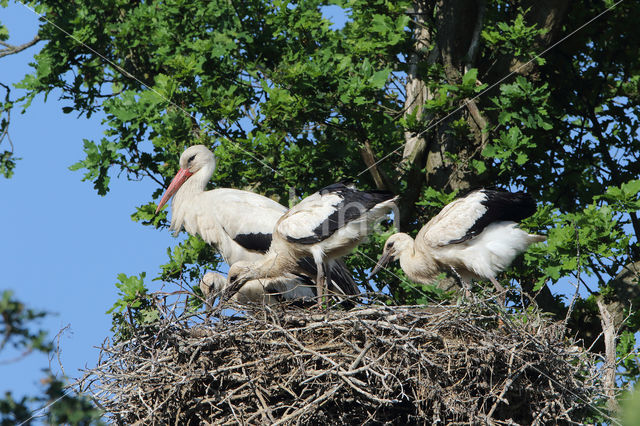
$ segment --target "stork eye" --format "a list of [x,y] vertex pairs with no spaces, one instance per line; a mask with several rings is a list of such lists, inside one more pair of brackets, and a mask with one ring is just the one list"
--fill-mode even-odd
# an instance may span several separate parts
[[391,249],[393,247],[394,243],[395,242],[391,242],[387,243],[386,247],[387,249]]
[[192,162],[196,156],[195,154],[190,157],[189,158],[187,162],[188,164]]

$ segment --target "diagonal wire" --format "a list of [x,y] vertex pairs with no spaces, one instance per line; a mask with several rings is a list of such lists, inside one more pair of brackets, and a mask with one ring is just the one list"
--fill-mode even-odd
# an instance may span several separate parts
[[61,396],[38,409],[34,410],[29,418],[18,424],[17,426],[22,426],[26,424],[36,417],[40,417],[46,414],[39,414],[39,412],[43,411],[49,408],[54,405],[65,397],[69,395],[73,390],[70,386]]
[[[471,98],[466,100],[457,108],[426,128],[414,137],[419,137],[447,119],[501,83],[534,61],[540,58],[548,52],[578,32],[598,19],[621,3],[624,0],[618,0],[618,1],[570,33],[548,47],[538,54],[536,54],[527,62],[519,66],[514,70]],[[360,172],[357,176],[361,175],[385,160],[394,154],[398,153],[399,150],[404,147],[405,143],[403,144]]]
[[[413,289],[420,293],[432,302],[437,302],[429,294],[425,292],[420,288],[409,281],[405,278],[399,276],[385,266],[381,266],[380,269],[383,270],[409,286]],[[354,253],[361,256],[365,258],[371,262],[375,265],[377,263],[375,259],[372,258],[365,253],[357,249]],[[442,305],[445,306],[447,305]]]
[[[200,124],[200,120],[194,115],[181,106],[169,99],[154,88],[148,85],[119,65],[76,37],[54,22],[49,19],[43,14],[38,13],[35,9],[26,4],[21,0],[15,0],[20,4],[35,14],[40,18],[50,24],[70,38],[109,64],[124,76],[134,80],[148,90],[152,92],[165,101],[178,109],[187,116],[191,118]],[[276,170],[252,153],[244,148],[237,142],[232,140],[216,130],[206,123],[202,127],[210,131],[214,134],[230,142],[242,151],[269,169],[275,174],[277,174]]]
[[[465,107],[471,102],[477,99],[537,59],[604,15],[620,4],[623,0],[618,1],[576,29],[539,53],[535,55],[528,61],[487,88],[477,94],[473,98],[466,100],[457,108],[416,135],[418,137],[422,135]],[[139,79],[117,64],[74,36],[70,33],[25,3],[21,0],[15,0],[20,4],[82,46],[102,59],[123,75],[134,80],[197,122],[200,121],[191,113]],[[254,155],[236,142],[228,138],[205,123],[202,127],[230,142],[252,158],[259,162],[276,174],[276,170]],[[23,422],[19,426],[23,425],[35,417],[36,413],[51,407],[70,393],[72,389],[70,388],[61,396],[39,409],[34,411],[32,417]],[[404,144],[389,153],[362,171],[357,176],[361,175],[399,151],[405,145]],[[381,268],[402,281],[407,282],[387,268]],[[596,407],[592,407],[603,415],[615,422],[615,419],[608,416]],[[374,259],[361,252],[357,253],[375,263]],[[429,298],[429,295],[416,288],[420,292]],[[555,381],[542,372],[549,380]]]

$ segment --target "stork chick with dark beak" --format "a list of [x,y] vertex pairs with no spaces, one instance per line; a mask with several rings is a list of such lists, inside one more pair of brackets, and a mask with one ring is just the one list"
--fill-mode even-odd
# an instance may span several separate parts
[[536,209],[536,204],[528,194],[521,192],[512,193],[508,192],[482,189],[471,193],[448,204],[419,231],[415,239],[404,233],[396,233],[387,239],[380,259],[372,271],[371,276],[391,260],[399,260],[401,268],[412,281],[430,285],[439,273],[450,268],[460,277],[468,298],[470,290],[469,283],[474,279],[487,279],[491,281],[500,295],[503,306],[505,299],[505,290],[496,278],[497,273],[506,269],[519,254],[525,251],[533,243],[545,241],[547,237],[527,233],[516,226],[518,222],[532,215]]
[[368,236],[375,224],[390,212],[396,199],[392,193],[385,191],[361,191],[340,182],[326,187],[302,200],[279,219],[273,231],[273,239],[269,250],[260,262],[238,262],[232,265],[228,273],[229,281],[229,289],[231,293],[249,280],[275,277],[288,273],[298,272],[299,258],[312,257],[315,262],[317,271],[316,283],[319,305],[327,289],[326,284],[330,279],[330,272],[336,259],[349,253]]

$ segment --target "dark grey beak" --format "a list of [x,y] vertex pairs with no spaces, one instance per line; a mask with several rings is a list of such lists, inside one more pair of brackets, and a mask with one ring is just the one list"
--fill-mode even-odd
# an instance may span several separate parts
[[377,263],[372,270],[368,278],[369,279],[370,279],[383,267],[390,261],[392,256],[390,252],[383,252],[382,256],[380,258]]

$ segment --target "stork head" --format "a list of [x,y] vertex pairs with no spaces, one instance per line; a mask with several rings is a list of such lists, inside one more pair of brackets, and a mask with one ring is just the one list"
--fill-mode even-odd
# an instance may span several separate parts
[[186,149],[181,155],[179,163],[181,169],[188,170],[191,174],[195,173],[205,166],[213,163],[215,166],[215,156],[205,145],[195,145]]
[[[186,149],[182,154],[179,162],[180,168],[162,197],[155,212],[157,214],[168,201],[178,190],[188,178],[208,165],[212,173],[215,168],[215,156],[205,145],[195,145]],[[211,177],[209,175],[207,179]]]
[[226,288],[228,292],[228,297],[230,297],[234,294],[247,282],[256,278],[254,264],[248,261],[240,261],[233,264],[229,269]]
[[401,253],[413,247],[413,239],[408,234],[402,233],[397,233],[390,236],[387,240],[384,246],[383,252],[379,260],[371,272],[369,277],[371,277],[375,274],[390,261],[397,260]]
[[199,284],[199,286],[204,296],[205,300],[212,298],[219,294],[225,287],[226,282],[226,278],[219,274],[214,272],[207,272],[202,278]]

